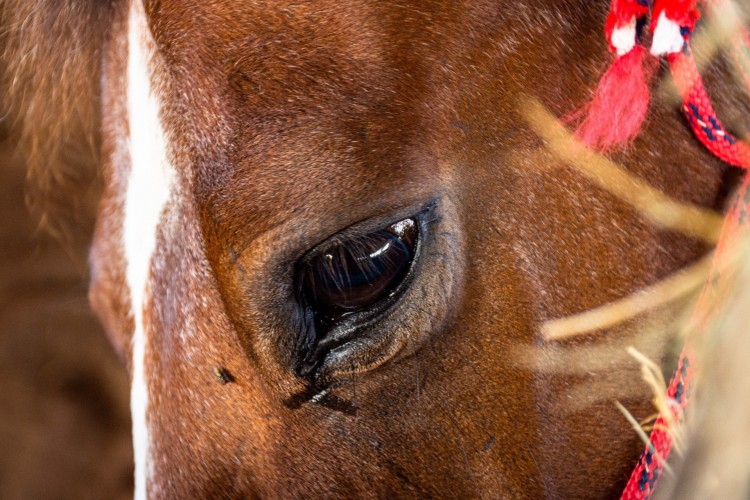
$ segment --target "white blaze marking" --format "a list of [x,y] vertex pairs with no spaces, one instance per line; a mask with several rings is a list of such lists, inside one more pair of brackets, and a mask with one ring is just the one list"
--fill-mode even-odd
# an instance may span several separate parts
[[680,52],[684,45],[684,40],[680,30],[680,26],[675,22],[666,17],[663,11],[657,21],[652,40],[651,50],[651,54],[655,56],[660,56]]
[[167,158],[165,138],[159,117],[159,103],[153,92],[148,64],[149,56],[147,42],[151,40],[141,2],[136,0],[131,3],[128,33],[129,57],[127,71],[127,100],[130,135],[131,170],[129,174],[125,204],[124,225],[124,250],[126,262],[126,277],[129,288],[135,326],[132,339],[132,362],[131,405],[135,470],[135,498],[141,500],[147,498],[147,484],[150,476],[149,433],[147,415],[149,399],[145,365],[148,334],[144,326],[143,312],[148,284],[152,256],[155,250],[157,229],[161,216],[170,194],[174,174]]

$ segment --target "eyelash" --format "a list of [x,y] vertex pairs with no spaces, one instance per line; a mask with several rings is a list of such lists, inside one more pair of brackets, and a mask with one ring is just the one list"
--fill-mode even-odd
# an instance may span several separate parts
[[[361,236],[348,242],[337,243],[328,253],[338,252],[339,260],[345,262],[347,252],[351,260],[357,264],[357,270],[366,276],[373,276],[373,271],[377,268],[370,258],[373,255],[365,249],[368,242],[377,243],[376,239],[370,235]],[[332,259],[327,259],[328,265],[322,268],[326,274],[320,278],[330,280],[339,290],[343,291],[346,284],[344,280],[345,273],[348,273],[349,269],[344,267],[343,273],[336,272]],[[393,270],[398,267],[396,261],[387,254],[383,259],[383,264],[388,268],[384,271]],[[308,267],[309,276],[314,279],[315,275],[314,271]]]

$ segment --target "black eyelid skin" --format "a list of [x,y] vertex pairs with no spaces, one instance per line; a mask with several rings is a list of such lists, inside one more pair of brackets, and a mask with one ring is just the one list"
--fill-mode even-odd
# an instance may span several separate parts
[[[419,268],[420,259],[431,222],[435,221],[434,212],[434,201],[417,213],[406,216],[385,226],[376,227],[371,230],[368,224],[353,226],[360,230],[340,233],[328,239],[311,250],[298,262],[296,276],[299,306],[304,310],[304,316],[313,321],[315,325],[305,325],[306,334],[299,337],[293,361],[295,372],[301,377],[310,380],[314,380],[319,367],[329,352],[357,339],[358,333],[373,326],[398,302],[410,285]],[[412,220],[414,224],[413,242],[411,242],[411,255],[406,268],[389,290],[368,306],[343,312],[337,316],[326,316],[325,311],[316,311],[315,299],[310,296],[311,292],[305,288],[305,273],[309,271],[309,267],[333,248],[344,246],[349,242],[364,239],[369,234],[382,233],[407,220]],[[314,334],[310,334],[310,329],[315,330]],[[363,227],[370,231],[362,231]]]
[[440,198],[434,198],[429,201],[400,208],[388,216],[378,216],[358,221],[346,226],[315,243],[302,253],[298,254],[297,263],[300,264],[336,243],[353,239],[385,229],[407,218],[421,219],[424,223],[429,224],[435,220],[437,206],[440,202]]

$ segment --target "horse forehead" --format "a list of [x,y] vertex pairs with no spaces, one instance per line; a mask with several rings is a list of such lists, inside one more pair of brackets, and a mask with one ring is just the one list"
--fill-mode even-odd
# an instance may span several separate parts
[[[204,2],[167,0],[151,3],[148,13],[156,42],[167,56],[168,63],[180,68],[188,80],[192,77],[203,86],[229,86],[248,100],[242,105],[249,107],[262,103],[290,108],[297,104],[303,105],[330,94],[367,94],[371,97],[392,98],[395,92],[422,91],[430,87],[425,80],[452,72],[449,62],[464,54],[466,47],[476,43],[478,30],[484,35],[503,32],[502,39],[511,36],[517,30],[500,24],[515,18],[502,11],[493,0],[477,0],[464,4],[427,1],[409,3],[364,1],[342,2],[327,0],[300,3],[284,2],[252,2],[229,0]],[[492,53],[497,49],[488,43],[483,52]],[[410,85],[395,89],[399,82],[407,79]]]
[[294,64],[293,59],[318,59],[325,55],[328,65],[335,62],[335,52],[345,52],[347,56],[356,59],[369,59],[376,55],[372,49],[382,41],[382,26],[373,9],[366,5],[344,4],[328,1],[305,3],[291,5],[287,2],[272,2],[268,4],[235,0],[206,2],[186,1],[165,1],[151,3],[148,14],[157,43],[166,46],[176,54],[191,55],[197,58],[204,57],[206,62],[238,66],[271,68],[263,60],[274,54],[285,52],[289,55],[288,64]]
[[328,1],[287,5],[283,2],[262,3],[241,1],[205,2],[164,0],[146,3],[149,23],[165,63],[172,93],[166,99],[188,99],[185,116],[170,116],[167,108],[167,125],[188,120],[195,135],[175,140],[221,146],[199,152],[204,157],[191,162],[197,171],[198,204],[223,212],[218,216],[225,220],[264,221],[267,226],[307,206],[330,205],[330,200],[379,198],[366,193],[374,188],[383,192],[414,190],[436,175],[435,155],[430,152],[430,139],[447,121],[438,99],[429,99],[437,86],[427,81],[441,61],[413,53],[441,51],[425,42],[436,35],[425,30],[429,23],[453,23],[462,17],[450,12],[370,2],[343,3]]
[[[186,163],[195,173],[197,205],[218,215],[202,221],[272,225],[318,203],[323,215],[334,200],[341,211],[347,211],[346,200],[371,199],[367,191],[410,190],[423,179],[439,176],[438,159],[454,171],[466,164],[486,162],[491,150],[526,151],[536,146],[510,139],[518,124],[510,123],[512,113],[487,113],[491,109],[511,109],[513,92],[529,91],[525,84],[538,75],[532,63],[538,59],[548,67],[557,62],[539,59],[538,50],[527,50],[522,58],[507,56],[519,36],[532,36],[548,21],[543,15],[532,22],[522,16],[531,0],[504,10],[496,0],[478,0],[467,3],[362,1],[345,3],[327,0],[291,4],[281,2],[145,0],[149,24],[164,60],[171,91],[167,99],[182,100],[182,106],[165,106],[166,127],[191,130],[193,135],[168,134],[180,151],[195,151]],[[496,167],[488,180],[495,195],[512,173]],[[540,93],[560,92],[560,86],[547,83]]]
[[[402,2],[363,0],[356,0],[344,3],[333,0],[320,0],[313,2],[250,2],[243,0],[180,1],[176,0],[145,0],[147,14],[152,22],[152,27],[164,33],[181,33],[186,36],[175,43],[188,43],[197,38],[232,41],[254,34],[261,35],[270,33],[275,37],[281,37],[283,32],[296,35],[300,40],[309,39],[312,34],[318,42],[340,39],[360,39],[349,48],[353,53],[370,41],[367,37],[372,36],[377,29],[389,26],[417,28],[419,24],[453,21],[464,17],[458,14],[467,8],[460,4],[443,4],[432,1],[413,1],[406,5]],[[418,37],[420,32],[390,31],[389,36],[398,36],[405,39]],[[432,32],[430,36],[435,37],[438,33]],[[485,0],[480,0],[472,3],[481,3]],[[324,34],[326,38],[319,39]]]
[[[283,221],[299,217],[325,218],[333,209],[365,218],[372,209],[366,202],[394,192],[393,203],[399,205],[399,192],[420,191],[417,198],[444,181],[462,177],[456,170],[472,161],[485,162],[490,145],[529,150],[529,144],[511,143],[507,133],[510,127],[506,112],[488,116],[487,109],[509,108],[514,84],[522,86],[534,72],[514,72],[512,78],[504,78],[504,67],[525,69],[536,55],[532,52],[522,62],[506,63],[499,54],[514,44],[516,16],[497,7],[498,2],[479,0],[462,4],[427,2],[398,3],[364,1],[345,3],[324,0],[289,5],[285,2],[163,0],[146,3],[149,24],[163,59],[171,93],[166,100],[183,100],[183,107],[165,107],[167,133],[178,151],[197,151],[184,164],[194,171],[197,188],[193,192],[203,212],[202,224],[210,224],[215,232],[235,234],[238,221],[243,222],[243,232],[262,231]],[[496,168],[483,187],[496,195],[511,173]],[[193,130],[192,136],[169,133],[174,124],[189,122],[182,130]]]
[[[428,22],[437,23],[431,14],[408,8],[408,16],[397,16],[404,8],[369,2],[342,3],[326,1],[289,5],[285,2],[273,2],[268,5],[234,0],[220,2],[184,2],[166,1],[152,4],[149,10],[150,25],[158,46],[171,70],[170,76],[184,92],[208,92],[221,97],[214,102],[215,113],[238,115],[249,113],[267,123],[288,119],[290,114],[300,110],[333,109],[332,102],[348,100],[355,105],[372,105],[424,89],[419,82],[436,60],[418,53],[440,53],[435,43],[437,34],[445,29],[426,30]],[[408,79],[411,85],[399,85]]]

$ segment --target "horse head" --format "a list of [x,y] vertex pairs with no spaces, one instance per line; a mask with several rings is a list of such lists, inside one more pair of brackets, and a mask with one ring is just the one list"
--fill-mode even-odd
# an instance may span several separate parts
[[[94,7],[104,12],[101,77],[102,165],[105,184],[91,256],[91,301],[131,373],[137,495],[162,497],[325,496],[608,496],[620,491],[643,445],[612,402],[618,399],[639,419],[652,413],[649,388],[639,382],[639,366],[623,349],[633,344],[656,360],[669,358],[669,335],[643,335],[644,328],[664,329],[679,308],[668,306],[570,340],[550,340],[542,334],[543,323],[621,299],[679,270],[707,251],[705,242],[653,224],[629,203],[561,160],[536,133],[523,111],[530,95],[558,116],[567,116],[585,102],[609,57],[601,32],[608,6],[580,0],[467,1],[249,2],[245,0],[118,0]],[[716,209],[723,203],[725,169],[696,143],[677,112],[661,102],[638,140],[614,157],[626,174],[685,202]]]

